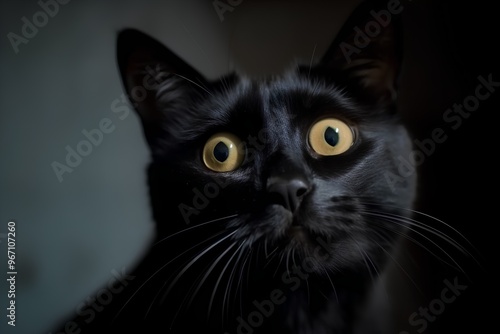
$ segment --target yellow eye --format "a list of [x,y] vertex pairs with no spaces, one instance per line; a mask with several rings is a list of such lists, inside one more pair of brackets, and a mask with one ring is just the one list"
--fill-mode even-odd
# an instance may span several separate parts
[[235,135],[228,133],[217,133],[208,139],[203,150],[203,163],[210,169],[217,172],[225,172],[234,170],[240,166],[244,158],[244,152],[241,141]]
[[328,118],[316,122],[311,128],[308,136],[309,144],[316,153],[323,156],[330,156],[342,154],[350,148],[354,142],[354,135],[352,130],[346,123],[334,118]]

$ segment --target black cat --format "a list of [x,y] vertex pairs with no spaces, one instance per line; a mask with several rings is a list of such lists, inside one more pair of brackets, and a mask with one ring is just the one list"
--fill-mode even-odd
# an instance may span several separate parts
[[375,20],[372,12],[384,9],[362,5],[352,14],[321,61],[313,66],[299,66],[281,76],[258,81],[232,73],[216,81],[210,81],[158,42],[136,30],[124,30],[118,35],[117,50],[119,68],[126,89],[140,117],[151,153],[151,163],[148,169],[149,190],[154,218],[157,224],[157,240],[131,276],[135,278],[100,312],[74,319],[76,328],[85,332],[117,332],[139,326],[145,334],[156,327],[167,333],[297,333],[386,333],[384,314],[371,314],[366,305],[388,259],[405,231],[415,195],[415,174],[390,183],[387,175],[398,175],[398,157],[410,155],[411,142],[396,110],[397,84],[401,63],[400,25],[398,15],[389,13],[384,27],[358,35]]

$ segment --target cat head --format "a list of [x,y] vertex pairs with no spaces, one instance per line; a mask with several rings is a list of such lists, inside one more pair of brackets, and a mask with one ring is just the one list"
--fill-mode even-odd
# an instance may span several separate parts
[[[151,163],[148,170],[151,201],[159,237],[187,230],[200,231],[202,226],[212,226],[224,242],[250,249],[260,247],[310,258],[315,269],[364,266],[364,253],[375,259],[383,253],[380,248],[391,247],[404,225],[383,218],[391,214],[405,215],[406,209],[411,208],[415,193],[415,180],[410,176],[395,185],[388,182],[387,175],[398,174],[398,157],[408,156],[412,145],[396,110],[398,81],[401,65],[401,53],[399,17],[387,9],[364,5],[355,10],[318,64],[295,67],[282,75],[263,80],[254,80],[233,72],[217,80],[210,80],[156,40],[136,30],[128,29],[120,32],[117,46],[118,64],[124,86],[140,118],[151,153]],[[326,261],[320,257],[320,248],[330,256]]]

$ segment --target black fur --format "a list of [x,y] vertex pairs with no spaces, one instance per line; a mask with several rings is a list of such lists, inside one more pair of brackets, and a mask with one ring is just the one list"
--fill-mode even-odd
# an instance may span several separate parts
[[[212,83],[158,42],[135,30],[123,30],[118,37],[118,62],[125,86],[140,116],[151,152],[148,180],[153,213],[157,226],[157,240],[133,273],[137,278],[92,321],[82,318],[75,320],[85,332],[112,331],[140,324],[144,330],[159,327],[170,333],[193,333],[202,330],[208,333],[247,333],[249,327],[256,333],[352,333],[361,326],[359,318],[373,283],[372,277],[382,272],[389,253],[393,250],[406,226],[386,218],[392,215],[406,216],[415,196],[415,178],[409,177],[395,187],[386,179],[389,173],[397,175],[397,156],[409,156],[411,143],[396,111],[395,97],[400,64],[400,30],[397,17],[348,64],[338,46],[343,41],[352,42],[354,26],[364,27],[371,6],[361,6],[352,16],[322,60],[314,66],[296,66],[282,76],[256,81],[233,73]],[[355,144],[345,153],[337,156],[318,156],[307,142],[308,131],[314,122],[325,117],[336,117],[351,126],[356,136]],[[220,173],[207,169],[201,158],[203,146],[209,137],[217,132],[229,132],[240,138],[246,145],[246,158],[237,170]],[[269,191],[269,182],[277,178],[286,183],[299,180],[303,190],[294,208],[286,199]],[[134,98],[134,88],[147,86],[143,82],[151,83],[139,98]],[[263,312],[256,304],[265,306]],[[380,332],[374,325],[371,331]]]

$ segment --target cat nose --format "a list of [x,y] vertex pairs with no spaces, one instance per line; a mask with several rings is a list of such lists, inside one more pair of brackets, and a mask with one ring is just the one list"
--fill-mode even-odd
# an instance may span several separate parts
[[272,202],[281,205],[293,213],[297,208],[305,195],[310,189],[309,183],[304,179],[300,177],[291,178],[275,177],[270,177],[267,182],[267,191],[271,198]]

